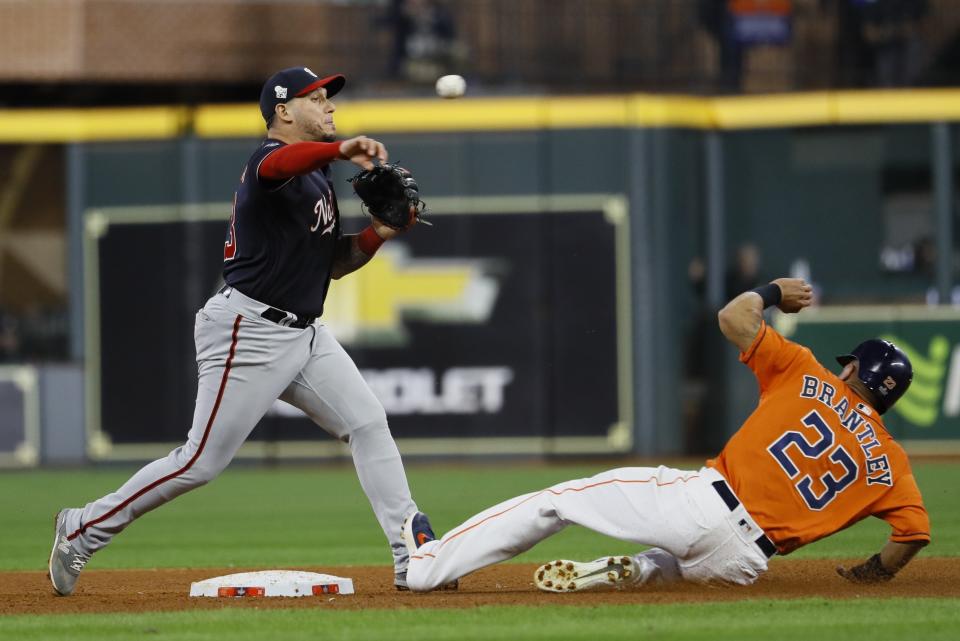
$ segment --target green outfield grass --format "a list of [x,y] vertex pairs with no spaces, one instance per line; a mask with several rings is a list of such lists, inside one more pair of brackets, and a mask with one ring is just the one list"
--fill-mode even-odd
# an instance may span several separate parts
[[[384,539],[350,466],[317,466],[313,468],[240,468],[229,470],[207,486],[183,496],[134,523],[105,550],[92,559],[88,568],[186,567],[268,567],[298,565],[348,565],[389,564],[391,560]],[[52,535],[52,516],[62,506],[78,506],[116,488],[133,470],[114,469],[0,473],[0,514],[4,515],[5,544],[0,547],[0,569],[39,569],[45,567]],[[601,465],[583,466],[466,465],[411,467],[408,477],[420,507],[429,513],[438,533],[457,525],[471,515],[502,500],[564,480],[591,475],[605,468]],[[960,464],[922,463],[913,466],[934,525],[934,543],[924,554],[960,556]],[[878,550],[887,537],[888,525],[877,519],[869,519],[843,532],[799,551],[790,557],[860,557]],[[554,556],[592,557],[632,550],[629,545],[573,526],[515,560],[531,562]]]
[[480,607],[463,610],[398,610],[327,612],[320,610],[233,610],[107,615],[70,615],[41,618],[22,616],[0,618],[0,634],[9,640],[66,639],[73,641],[125,641],[132,639],[211,641],[243,641],[332,639],[339,641],[399,639],[422,639],[431,641],[510,640],[538,639],[587,641],[636,639],[714,641],[774,640],[779,641],[841,640],[899,641],[910,639],[955,641],[960,620],[960,610],[953,599],[870,599],[836,602],[820,599],[782,601],[581,607]]
[[[220,639],[303,639],[329,635],[339,639],[392,639],[400,629],[404,639],[602,639],[611,638],[702,639],[850,639],[955,638],[960,621],[960,603],[953,599],[828,601],[814,599],[784,602],[770,600],[729,603],[495,609],[325,612],[321,610],[238,610],[110,615],[0,616],[0,639],[68,638],[75,641],[133,638]],[[108,548],[93,558],[88,568],[205,567],[271,567],[321,565],[389,565],[390,559],[385,542],[350,465],[318,465],[307,468],[233,468],[209,485],[184,496],[135,523]],[[43,570],[50,549],[52,516],[62,506],[76,506],[113,489],[128,478],[131,468],[85,469],[0,473],[0,512],[3,516],[4,545],[0,546],[0,569]],[[605,465],[466,465],[410,466],[409,478],[419,505],[430,514],[437,531],[445,531],[476,512],[506,498],[563,480],[588,476],[605,469]],[[957,463],[915,463],[914,469],[933,522],[934,543],[924,555],[960,556],[960,467]],[[554,556],[582,558],[632,551],[629,545],[573,526],[515,560],[536,563]],[[792,556],[865,558],[885,542],[889,528],[881,521],[871,519]]]

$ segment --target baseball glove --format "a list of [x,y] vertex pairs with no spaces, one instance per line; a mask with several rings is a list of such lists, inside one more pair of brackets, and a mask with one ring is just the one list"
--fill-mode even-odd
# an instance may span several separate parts
[[349,180],[355,192],[371,215],[392,228],[405,230],[417,222],[428,223],[420,217],[425,210],[425,203],[420,200],[418,186],[415,180],[409,171],[395,163],[379,164],[372,169],[361,171]]
[[844,578],[855,583],[879,583],[888,581],[895,577],[895,572],[889,570],[882,565],[879,554],[875,554],[863,563],[848,569],[841,566],[837,568],[837,573]]

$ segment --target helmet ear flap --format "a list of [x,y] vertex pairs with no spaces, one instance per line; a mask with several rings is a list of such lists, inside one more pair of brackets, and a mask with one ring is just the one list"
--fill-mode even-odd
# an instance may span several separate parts
[[854,360],[856,360],[856,356],[852,354],[846,354],[842,355],[839,355],[835,357],[837,361],[841,366],[845,366]]
[[871,394],[874,407],[882,414],[899,400],[909,387],[913,379],[912,366],[906,354],[891,342],[879,339],[870,339],[860,344],[849,354],[836,356],[838,363],[845,366],[853,360],[859,360],[858,377]]

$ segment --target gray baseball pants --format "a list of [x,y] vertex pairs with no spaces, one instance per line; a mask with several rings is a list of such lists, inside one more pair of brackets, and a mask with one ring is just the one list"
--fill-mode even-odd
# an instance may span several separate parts
[[398,449],[389,430],[384,409],[361,376],[354,363],[325,326],[317,322],[304,329],[284,327],[259,316],[268,307],[229,287],[210,298],[196,316],[195,335],[199,381],[193,424],[185,444],[142,468],[117,490],[78,509],[66,511],[67,536],[81,552],[92,554],[107,545],[113,537],[137,518],[188,491],[212,480],[226,467],[255,426],[278,397],[300,409],[327,432],[349,444],[360,483],[391,546],[396,571],[406,570],[408,555],[401,536],[402,519],[417,508],[412,499]]

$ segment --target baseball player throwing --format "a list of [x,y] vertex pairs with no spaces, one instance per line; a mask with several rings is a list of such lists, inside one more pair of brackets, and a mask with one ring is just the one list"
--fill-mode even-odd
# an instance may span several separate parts
[[515,556],[572,523],[634,543],[654,546],[643,553],[584,562],[554,561],[536,570],[534,584],[546,591],[573,591],[603,584],[623,585],[676,580],[749,584],[767,569],[768,559],[830,535],[872,515],[888,521],[893,534],[879,553],[852,569],[838,568],[840,575],[856,583],[890,580],[930,539],[929,520],[905,453],[886,431],[881,416],[904,394],[912,379],[912,368],[905,354],[890,342],[873,339],[860,344],[852,353],[837,358],[844,367],[838,377],[819,363],[808,349],[785,339],[763,321],[762,309],[774,305],[791,314],[811,304],[811,288],[803,280],[783,278],[735,297],[719,314],[720,331],[741,350],[740,358],[756,375],[760,388],[759,405],[715,459],[698,471],[657,468],[620,468],[511,499],[480,513],[436,540],[426,519],[417,512],[404,521],[404,538],[411,554],[407,577],[412,590],[424,591],[485,566]]
[[72,594],[79,574],[91,556],[137,518],[188,491],[212,480],[226,467],[248,435],[278,397],[299,408],[328,433],[349,444],[359,479],[392,548],[396,587],[405,590],[408,555],[400,533],[404,516],[415,509],[398,450],[389,431],[384,409],[363,380],[354,363],[324,325],[319,322],[331,278],[341,278],[366,264],[382,243],[402,231],[376,220],[358,235],[343,235],[329,165],[343,159],[372,170],[375,159],[385,163],[388,155],[383,143],[361,136],[337,142],[332,98],[346,84],[343,75],[320,77],[303,66],[276,72],[263,86],[259,104],[269,132],[242,170],[223,251],[225,285],[196,315],[195,335],[199,383],[193,424],[185,444],[139,471],[116,491],[79,508],[64,509],[57,514],[55,540],[49,561],[49,577],[58,595]]

